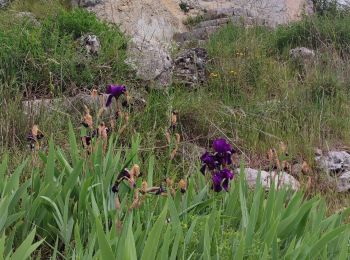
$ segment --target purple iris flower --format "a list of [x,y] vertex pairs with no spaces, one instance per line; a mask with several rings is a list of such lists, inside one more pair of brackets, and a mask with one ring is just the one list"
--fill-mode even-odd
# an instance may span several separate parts
[[216,139],[213,143],[213,149],[214,149],[216,153],[215,155],[216,159],[220,164],[224,165],[228,165],[232,164],[232,160],[231,157],[234,152],[235,152],[231,145],[224,139]]
[[217,139],[213,142],[213,146],[212,144],[214,150],[216,151],[214,152],[220,153],[224,153],[231,152],[232,150],[232,148],[230,144],[224,139]]
[[110,106],[112,102],[113,97],[117,99],[116,100],[123,94],[126,93],[126,87],[123,85],[108,85],[106,90],[106,94],[109,94],[108,99],[107,97],[106,107]]
[[219,192],[223,189],[226,191],[228,191],[229,187],[229,183],[231,179],[232,180],[234,176],[233,172],[226,168],[225,168],[220,171],[213,172],[212,179],[213,184],[212,187],[215,192]]
[[205,152],[201,157],[202,164],[201,171],[204,176],[205,172],[205,171],[208,166],[209,170],[213,170],[218,166],[218,162],[216,160],[215,156],[211,155],[209,152]]

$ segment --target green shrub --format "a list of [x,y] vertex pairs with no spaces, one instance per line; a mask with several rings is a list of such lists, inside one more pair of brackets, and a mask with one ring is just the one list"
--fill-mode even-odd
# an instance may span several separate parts
[[[90,88],[112,82],[119,82],[127,79],[128,68],[124,61],[126,57],[126,47],[127,41],[118,28],[100,21],[92,13],[77,9],[72,11],[61,11],[57,14],[39,21],[40,25],[33,24],[27,19],[13,19],[0,25],[0,48],[3,50],[0,55],[1,70],[0,75],[0,85],[6,85],[11,87],[10,92],[25,91],[27,95],[38,94],[53,94],[70,91],[77,87]],[[77,38],[87,33],[95,34],[101,42],[101,51],[97,57],[89,57]],[[2,16],[3,22],[10,16]]]

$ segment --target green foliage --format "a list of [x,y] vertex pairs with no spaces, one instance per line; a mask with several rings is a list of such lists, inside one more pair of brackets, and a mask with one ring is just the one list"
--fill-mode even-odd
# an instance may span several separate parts
[[309,18],[305,18],[302,22],[290,24],[289,26],[280,26],[277,30],[275,34],[274,44],[279,51],[283,51],[287,48],[291,48],[303,46],[315,49],[322,49],[328,46],[333,46],[340,52],[345,54],[350,52],[349,46],[350,36],[350,30],[349,26],[350,20],[350,15],[348,12],[343,14],[330,14],[323,16],[314,16]]
[[[0,256],[13,259],[27,259],[34,251],[37,256],[49,250],[49,255],[59,255],[68,259],[73,257],[83,259],[101,258],[106,259],[188,259],[189,257],[210,259],[219,257],[223,259],[255,259],[259,257],[295,259],[332,258],[348,254],[348,239],[350,235],[350,226],[342,223],[348,218],[350,211],[346,210],[334,215],[326,216],[325,203],[317,197],[306,201],[302,192],[293,193],[283,189],[277,190],[273,188],[267,194],[259,184],[252,192],[246,185],[243,170],[237,177],[228,193],[214,194],[203,181],[203,177],[198,170],[190,177],[188,190],[184,195],[179,192],[174,195],[147,197],[140,208],[129,210],[133,191],[125,185],[120,191],[121,210],[116,210],[114,203],[114,194],[109,190],[116,174],[124,164],[112,141],[105,155],[100,157],[98,147],[89,157],[72,142],[74,148],[70,155],[76,159],[75,165],[51,143],[48,155],[40,155],[45,168],[31,168],[32,174],[21,185],[18,177],[24,173],[25,162],[12,174],[8,175],[6,156],[1,164],[0,172],[4,175],[4,184],[0,190],[1,227],[0,232]],[[137,137],[132,144],[134,151],[125,152],[124,161],[133,153],[139,150]],[[140,166],[152,168],[153,163],[146,160]],[[122,230],[117,230],[118,220],[123,223]]]
[[[224,132],[227,136],[235,139],[237,146],[246,147],[250,152],[259,153],[264,153],[271,147],[275,146],[279,139],[288,143],[290,155],[299,157],[301,152],[304,158],[313,155],[312,151],[313,147],[322,147],[325,141],[329,144],[340,143],[349,143],[350,122],[346,115],[350,113],[348,104],[349,94],[349,79],[346,72],[350,66],[347,50],[350,39],[347,35],[348,27],[346,22],[350,15],[342,18],[336,17],[311,18],[286,26],[282,26],[275,31],[270,31],[265,28],[257,27],[245,29],[229,25],[213,35],[207,46],[212,60],[210,67],[211,73],[208,90],[208,98],[200,105],[205,112],[205,117],[209,119],[218,131]],[[313,61],[308,61],[303,64],[296,64],[289,59],[288,54],[290,47],[304,46],[316,48],[317,58]],[[304,25],[310,25],[315,31]],[[204,123],[201,128],[206,129]]]
[[[126,80],[128,68],[124,62],[126,56],[125,52],[127,41],[118,28],[98,20],[92,13],[79,9],[75,9],[71,11],[63,10],[37,21],[41,24],[34,23],[26,18],[11,17],[5,14],[1,15],[0,36],[0,48],[7,51],[2,51],[0,55],[0,85],[7,86],[6,91],[11,93],[24,92],[28,95],[37,94],[59,94],[63,92],[72,91],[72,87],[85,87],[90,88],[97,85]],[[91,57],[87,55],[78,38],[86,33],[95,34],[101,42],[101,50],[98,56]]]

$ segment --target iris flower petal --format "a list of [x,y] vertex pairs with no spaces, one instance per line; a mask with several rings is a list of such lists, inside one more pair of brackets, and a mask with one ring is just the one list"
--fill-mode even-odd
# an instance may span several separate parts
[[126,87],[122,85],[108,85],[106,90],[106,94],[109,94],[109,96],[106,103],[106,107],[110,106],[110,105],[112,102],[113,97],[117,99],[123,94],[126,93]]
[[224,153],[231,152],[232,148],[230,144],[224,139],[216,139],[213,143],[213,149],[218,153]]
[[110,94],[107,99],[106,106],[107,107],[109,107],[111,105],[113,97],[114,96]]

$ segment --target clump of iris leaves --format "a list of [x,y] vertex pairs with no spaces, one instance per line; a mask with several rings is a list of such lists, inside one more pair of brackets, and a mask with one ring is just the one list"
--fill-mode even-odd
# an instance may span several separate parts
[[[226,179],[222,179],[220,189],[215,186],[219,168],[224,171],[229,163],[230,145],[224,140],[217,140],[213,146],[215,153],[207,153],[201,158],[212,171],[212,180],[201,173],[201,164],[188,178],[186,191],[167,192],[161,196],[148,195],[139,207],[129,208],[133,200],[134,187],[121,182],[118,192],[121,204],[116,209],[115,196],[111,189],[118,172],[122,171],[125,164],[138,164],[143,173],[136,181],[135,186],[139,187],[144,180],[151,186],[158,185],[155,180],[154,166],[157,162],[152,154],[145,158],[141,156],[139,135],[135,135],[132,139],[130,147],[120,146],[119,135],[112,133],[105,153],[102,142],[98,144],[89,156],[79,143],[71,124],[69,124],[69,149],[63,150],[50,139],[48,152],[39,152],[40,164],[34,164],[33,159],[27,159],[13,171],[8,168],[9,155],[5,155],[0,164],[0,207],[1,211],[0,226],[0,255],[6,259],[25,259],[30,257],[43,258],[48,257],[66,259],[205,259],[255,259],[259,257],[266,259],[347,259],[349,247],[350,226],[346,224],[350,211],[346,210],[330,216],[326,215],[326,203],[318,197],[306,200],[302,191],[293,192],[285,188],[272,188],[267,193],[259,183],[253,191],[248,188],[245,180],[243,167],[233,179],[229,173],[230,185],[225,184]],[[217,161],[213,168],[210,163],[215,156]],[[28,171],[27,177],[23,179],[24,171]]]

